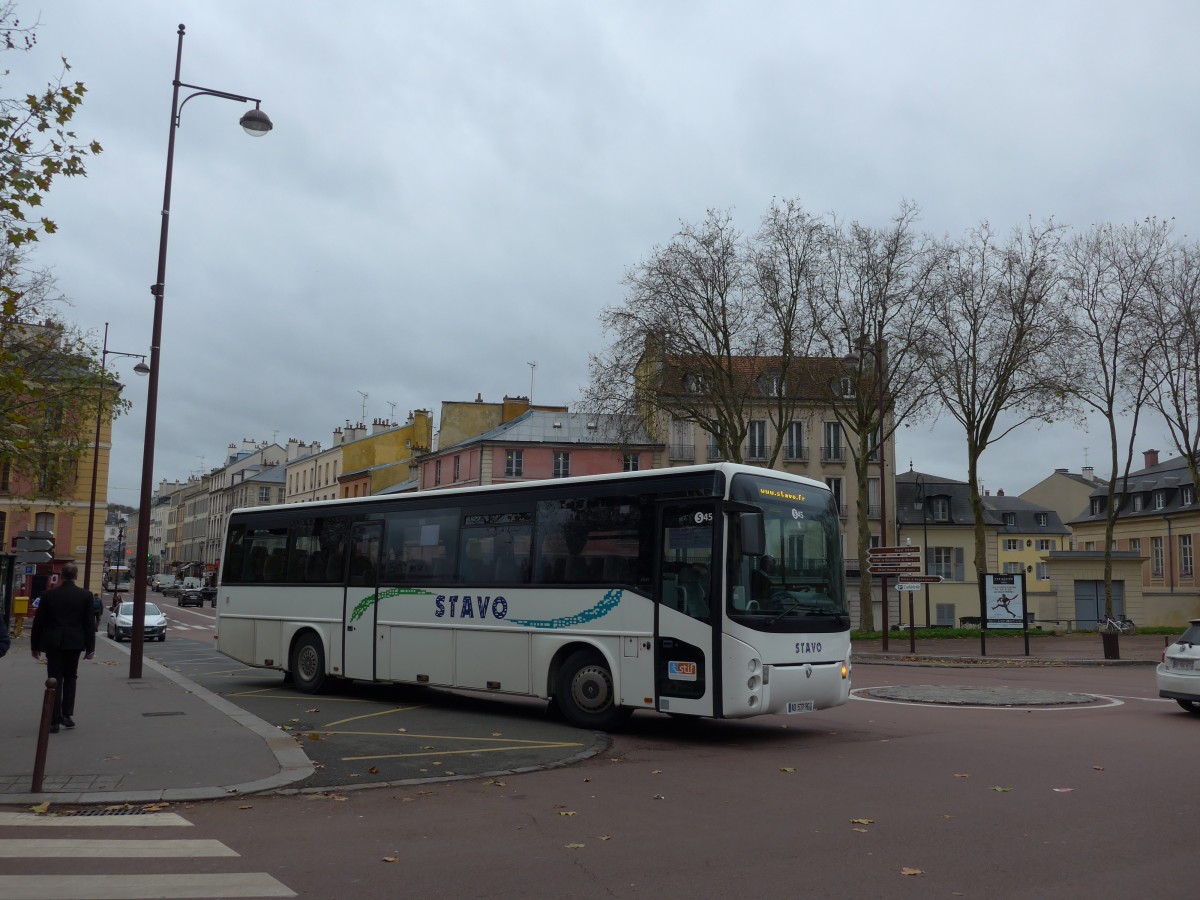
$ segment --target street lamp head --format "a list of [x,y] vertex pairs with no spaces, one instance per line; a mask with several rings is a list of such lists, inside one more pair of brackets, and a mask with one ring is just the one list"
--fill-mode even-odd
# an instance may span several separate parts
[[268,116],[256,104],[255,108],[246,112],[240,119],[240,123],[247,134],[253,137],[262,137],[272,130],[273,124]]
[[150,374],[150,367],[143,360],[133,367],[133,371],[137,374],[143,376]]

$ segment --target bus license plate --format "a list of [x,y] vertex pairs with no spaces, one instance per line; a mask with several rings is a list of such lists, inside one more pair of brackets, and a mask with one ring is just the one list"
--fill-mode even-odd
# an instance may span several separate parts
[[804,701],[791,701],[787,703],[786,711],[787,715],[814,711],[814,704],[812,700]]

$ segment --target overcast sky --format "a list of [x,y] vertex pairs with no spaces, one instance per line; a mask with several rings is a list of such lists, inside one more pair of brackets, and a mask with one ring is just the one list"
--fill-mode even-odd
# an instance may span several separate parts
[[[343,4],[231,0],[17,2],[22,19],[41,19],[37,52],[6,55],[6,95],[52,78],[63,55],[89,90],[75,130],[105,147],[86,178],[56,182],[47,209],[61,229],[36,251],[72,304],[66,314],[98,336],[108,321],[110,349],[142,353],[149,347],[177,26],[186,23],[181,81],[259,98],[276,128],[253,141],[236,125],[246,106],[207,96],[185,107],[176,145],[154,478],[185,479],[220,464],[230,442],[296,438],[329,446],[332,430],[350,420],[386,418],[452,401],[532,393],[536,403],[576,404],[587,377],[587,355],[602,348],[597,313],[622,298],[624,271],[710,207],[730,208],[742,229],[752,231],[773,197],[796,197],[811,211],[883,226],[905,198],[919,204],[925,231],[958,235],[985,218],[1004,231],[1031,216],[1076,226],[1175,216],[1179,234],[1197,234],[1200,69],[1194,64],[1200,5],[1190,2],[754,2],[348,0]],[[1019,431],[984,454],[984,486],[1019,493],[1059,467],[1108,469],[1105,431],[1060,426]],[[109,502],[137,505],[147,384],[124,359],[109,360],[125,378],[135,408],[115,425]],[[905,429],[898,439],[899,467],[966,479],[965,444],[958,426],[949,421]],[[1171,448],[1156,422],[1142,429],[1137,447]]]

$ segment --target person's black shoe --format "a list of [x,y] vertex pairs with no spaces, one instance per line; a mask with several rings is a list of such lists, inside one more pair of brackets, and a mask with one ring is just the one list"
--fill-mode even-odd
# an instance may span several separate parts
[[62,723],[66,728],[70,729],[75,727],[75,723],[72,718],[68,716],[64,716]]
[[50,727],[50,733],[54,734],[59,732],[60,728],[59,724],[52,724]]

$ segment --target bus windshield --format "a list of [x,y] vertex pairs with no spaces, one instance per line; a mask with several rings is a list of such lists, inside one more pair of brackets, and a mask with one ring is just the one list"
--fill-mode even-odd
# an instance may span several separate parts
[[842,631],[849,627],[841,546],[841,526],[836,504],[830,492],[817,487],[809,489],[763,476],[739,474],[732,480],[731,499],[761,508],[765,521],[766,550],[760,557],[742,555],[735,531],[731,557],[733,563],[728,603],[730,617],[748,627],[758,630]]

